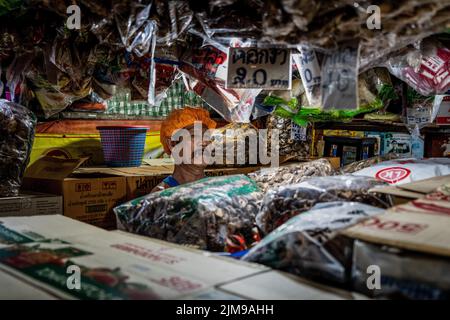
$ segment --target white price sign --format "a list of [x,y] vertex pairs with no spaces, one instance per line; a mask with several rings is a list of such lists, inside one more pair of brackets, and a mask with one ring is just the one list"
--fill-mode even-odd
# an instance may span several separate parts
[[228,71],[227,75],[226,88],[237,88],[277,90],[290,90],[292,85],[291,77],[292,73],[292,66],[291,53],[290,49],[268,48],[261,48],[247,47],[245,48],[230,48],[228,56]]

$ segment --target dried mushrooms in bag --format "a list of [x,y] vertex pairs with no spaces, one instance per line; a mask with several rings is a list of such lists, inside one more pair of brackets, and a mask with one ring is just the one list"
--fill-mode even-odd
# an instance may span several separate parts
[[272,232],[246,254],[242,260],[259,263],[273,268],[316,280],[330,281],[340,284],[348,284],[350,277],[352,253],[352,240],[337,234],[341,230],[351,226],[371,216],[383,213],[384,210],[364,204],[353,202],[330,202],[317,205],[307,212],[293,218]]
[[302,127],[297,125],[290,119],[270,115],[267,120],[268,139],[269,143],[272,139],[273,130],[279,130],[279,156],[287,158],[306,158],[310,155],[311,133],[311,127]]
[[394,153],[389,153],[387,154],[382,156],[378,156],[363,160],[357,161],[347,165],[340,169],[340,173],[343,174],[351,174],[355,172],[372,166],[381,162],[390,160],[397,159],[400,157]]
[[211,139],[215,152],[220,152],[224,155],[214,165],[236,166],[247,165],[254,165],[258,164],[258,129],[250,123],[231,123],[223,127],[214,130],[213,134],[211,135]]
[[386,195],[369,192],[370,189],[387,185],[384,182],[370,178],[347,175],[341,176],[315,177],[298,184],[281,186],[277,188],[271,189],[265,194],[259,214],[257,216],[257,223],[261,230],[267,234],[290,219],[310,209],[317,203],[340,201],[351,201],[363,203],[382,208],[387,208],[391,206],[390,198]]
[[259,237],[258,232],[255,226],[255,220],[262,194],[256,184],[250,179],[243,175],[208,178],[151,194],[119,206],[115,208],[119,229],[126,231],[185,245],[191,245],[205,250],[221,252],[225,251],[232,252],[248,249]]
[[17,196],[21,185],[24,172],[28,163],[33,143],[36,119],[33,113],[23,106],[4,100],[0,100],[0,197],[4,197]]
[[334,174],[335,171],[329,160],[325,159],[320,159],[312,161],[299,163],[277,167],[271,168],[263,168],[255,172],[248,174],[249,177],[255,181],[261,189],[265,192],[270,188],[275,188],[280,186],[299,183],[312,177],[317,176],[328,176]]

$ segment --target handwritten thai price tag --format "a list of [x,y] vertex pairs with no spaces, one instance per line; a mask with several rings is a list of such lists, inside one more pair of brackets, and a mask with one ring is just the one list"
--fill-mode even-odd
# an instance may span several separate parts
[[329,55],[325,56],[325,60],[323,64],[321,73],[322,89],[322,105],[324,110],[335,109],[358,109],[358,73],[359,51],[359,43],[351,42],[342,45],[340,48]]
[[301,78],[309,104],[312,106],[319,106],[321,97],[320,91],[321,77],[321,72],[317,57],[314,50],[309,48],[305,46],[299,46],[298,50],[300,51],[300,54],[294,54],[292,55],[294,62],[297,66],[299,70]]
[[291,53],[290,49],[268,48],[260,48],[249,47],[245,48],[230,48],[228,56],[228,71],[227,75],[226,88],[239,88],[256,89],[279,90],[290,90],[292,84],[291,80],[292,70],[292,66]]

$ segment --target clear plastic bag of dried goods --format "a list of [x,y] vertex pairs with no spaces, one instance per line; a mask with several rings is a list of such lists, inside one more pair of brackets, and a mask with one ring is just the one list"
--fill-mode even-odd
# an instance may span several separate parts
[[[443,257],[415,252],[386,246],[380,246],[356,240],[353,249],[352,278],[352,284],[354,289],[371,297],[380,298],[437,299],[450,299],[450,275],[447,270],[450,270],[450,260]],[[369,266],[374,265],[374,261],[381,271],[380,284],[380,288],[369,289],[367,285],[369,278],[373,273],[367,272]]]
[[350,174],[363,169],[379,163],[385,161],[393,160],[394,159],[398,159],[399,157],[397,154],[393,153],[389,153],[387,154],[382,156],[378,156],[367,159],[354,162],[345,166],[340,169],[340,173],[343,174]]
[[[219,154],[214,154],[215,166],[221,166],[219,165],[230,166],[255,165],[258,164],[258,129],[250,123],[231,123],[223,127],[214,130],[211,136],[211,141],[214,148],[214,152]],[[223,156],[219,156],[220,153]]]
[[261,208],[256,220],[258,225],[263,232],[268,233],[284,223],[291,218],[311,209],[314,205],[318,203],[338,201],[353,201],[367,204],[382,208],[388,208],[392,204],[388,195],[374,193],[369,191],[370,189],[387,185],[384,182],[371,178],[344,175],[342,176],[314,177],[298,184],[290,185],[285,185],[277,188],[271,189],[265,194]]
[[115,208],[119,229],[180,244],[192,245],[205,250],[221,252],[225,251],[232,252],[246,249],[260,238],[255,224],[255,220],[262,194],[256,184],[250,179],[243,175],[228,176],[207,178],[191,183],[171,188],[136,199]]
[[34,138],[34,133],[36,122],[34,114],[26,108],[20,105],[4,100],[0,100],[0,197],[17,196],[21,185],[24,172],[28,163]]
[[255,181],[264,192],[271,188],[275,188],[280,186],[299,183],[314,176],[328,176],[334,174],[335,170],[328,159],[319,159],[313,161],[297,163],[278,167],[268,168],[263,168],[255,172],[248,174],[249,177]]
[[408,48],[403,50],[396,55],[390,58],[386,63],[389,70],[395,76],[404,81],[411,87],[422,95],[426,96],[444,93],[450,89],[450,50],[438,42],[428,39],[420,42],[416,48]]
[[274,130],[278,130],[279,136],[279,156],[285,159],[290,159],[294,158],[298,159],[303,158],[308,158],[310,154],[310,148],[312,137],[312,130],[311,126],[300,127],[292,121],[293,120],[271,115],[267,119],[268,141],[270,143]]
[[332,202],[318,204],[309,211],[291,219],[264,238],[244,256],[242,260],[263,264],[276,269],[317,280],[330,281],[340,284],[345,284],[349,282],[352,254],[352,240],[339,235],[338,232],[366,218],[383,212],[384,210],[364,204],[353,202]]

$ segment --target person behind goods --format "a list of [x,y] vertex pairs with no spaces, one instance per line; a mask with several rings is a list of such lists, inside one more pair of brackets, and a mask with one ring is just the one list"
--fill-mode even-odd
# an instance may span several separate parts
[[[165,152],[170,156],[175,146],[187,142],[182,140],[180,141],[172,141],[172,137],[179,129],[185,129],[189,131],[191,139],[191,148],[190,161],[186,163],[175,164],[174,172],[153,189],[152,192],[155,192],[187,183],[196,181],[204,177],[206,165],[203,160],[199,161],[193,161],[196,156],[194,151],[198,149],[203,150],[210,142],[204,139],[206,130],[216,128],[216,122],[211,119],[209,113],[205,109],[186,107],[182,109],[172,111],[165,120],[161,123],[160,140]],[[194,139],[194,124],[202,124],[202,139]],[[196,145],[200,142],[200,146]]]

